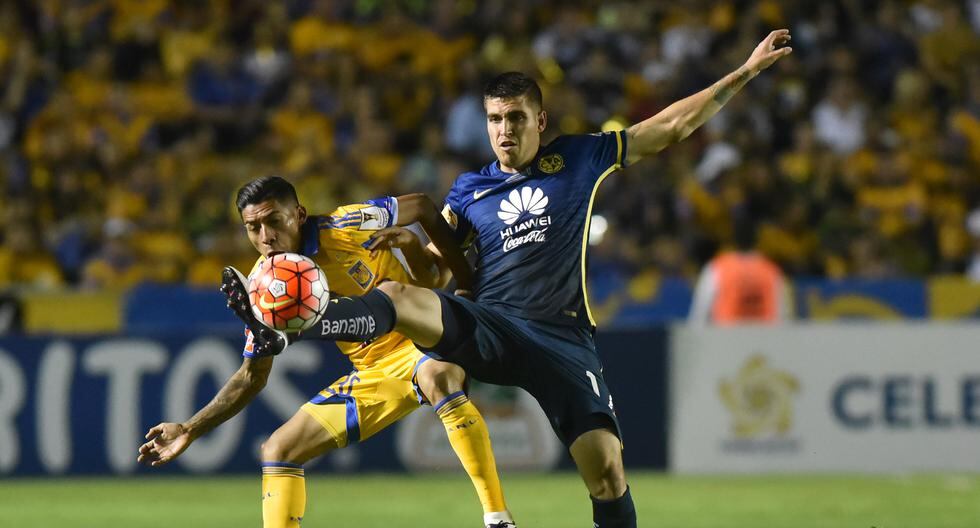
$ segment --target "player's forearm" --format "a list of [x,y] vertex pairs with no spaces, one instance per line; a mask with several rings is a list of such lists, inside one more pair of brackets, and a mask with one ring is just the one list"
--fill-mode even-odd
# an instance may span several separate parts
[[[472,268],[456,242],[449,227],[438,212],[428,225],[423,222],[423,228],[429,237],[432,244],[440,254],[437,263],[442,270],[448,269],[456,281],[457,289],[472,290],[475,283],[475,277]],[[443,285],[448,282],[448,276],[446,276]]]
[[674,103],[654,116],[629,128],[627,132],[630,143],[631,158],[637,158],[656,153],[671,144],[683,140],[713,116],[758,73],[743,65],[708,88]]
[[678,109],[680,130],[681,135],[678,141],[686,137],[713,116],[739,91],[753,78],[758,75],[758,71],[752,72],[744,65],[726,76],[707,89],[693,96],[678,102],[682,106]]
[[422,286],[431,288],[440,287],[440,274],[439,263],[435,255],[426,249],[422,244],[420,240],[413,236],[415,240],[411,244],[401,247],[401,249],[409,268],[417,283]]
[[406,225],[416,222],[420,224],[439,254],[441,259],[440,266],[446,266],[455,278],[459,289],[471,290],[475,282],[472,268],[456,242],[450,229],[440,214],[434,202],[424,194],[413,194],[398,197],[399,205],[399,212],[398,225]]
[[207,433],[234,416],[247,406],[264,387],[267,377],[251,372],[246,365],[232,376],[208,404],[182,425],[192,438],[197,438]]

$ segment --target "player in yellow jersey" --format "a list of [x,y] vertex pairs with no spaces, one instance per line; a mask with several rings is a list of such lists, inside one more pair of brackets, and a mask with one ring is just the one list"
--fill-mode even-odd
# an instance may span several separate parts
[[[306,493],[302,464],[327,452],[364,440],[417,409],[422,401],[431,402],[444,424],[452,446],[474,484],[484,510],[484,526],[495,528],[516,527],[506,508],[484,419],[463,391],[465,375],[460,366],[429,359],[401,334],[391,333],[369,343],[336,343],[353,364],[353,370],[333,383],[305,404],[262,445],[263,483],[263,519],[265,528],[298,527],[305,510]],[[253,272],[266,257],[279,252],[298,252],[313,258],[326,274],[332,294],[346,296],[361,295],[386,279],[429,287],[444,287],[452,271],[464,286],[472,277],[463,255],[448,242],[451,238],[433,203],[421,195],[382,199],[341,207],[326,216],[311,216],[299,202],[292,184],[276,176],[251,181],[239,190],[237,205],[249,237],[260,256]],[[139,461],[158,467],[179,456],[193,441],[241,411],[263,387],[269,375],[274,356],[256,356],[249,333],[242,365],[209,404],[184,423],[162,423],[150,429],[140,450]],[[384,249],[371,236],[378,230],[416,222],[420,223],[440,251],[429,250],[408,230],[384,238]]]

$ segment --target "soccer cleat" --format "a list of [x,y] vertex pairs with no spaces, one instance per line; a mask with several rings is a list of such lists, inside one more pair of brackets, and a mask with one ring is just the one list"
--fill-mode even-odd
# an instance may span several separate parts
[[500,512],[489,512],[484,514],[484,524],[486,528],[516,528],[517,526],[512,517],[509,511],[502,511]]
[[222,283],[220,289],[227,297],[227,305],[246,325],[252,334],[253,338],[253,354],[257,357],[277,355],[283,351],[290,342],[289,336],[285,332],[273,329],[257,319],[253,313],[248,294],[247,281],[244,275],[232,266],[226,266],[222,272]]

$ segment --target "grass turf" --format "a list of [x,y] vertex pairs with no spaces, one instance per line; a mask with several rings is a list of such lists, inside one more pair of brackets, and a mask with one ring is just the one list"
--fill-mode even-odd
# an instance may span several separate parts
[[[980,526],[980,475],[923,475],[880,477],[852,476],[700,476],[694,477],[632,472],[629,477],[641,527],[799,528],[848,527],[867,528],[962,528]],[[0,527],[108,527],[171,528],[260,526],[259,478],[238,476],[218,478],[166,477],[30,480],[26,479],[0,480]],[[384,475],[316,476],[307,477],[309,497],[303,528],[327,527],[388,528],[399,526],[424,526],[428,528],[480,527],[481,514],[475,494],[463,474],[424,476]],[[523,528],[591,527],[591,506],[577,474],[562,473],[545,475],[506,474],[504,482],[510,508]]]

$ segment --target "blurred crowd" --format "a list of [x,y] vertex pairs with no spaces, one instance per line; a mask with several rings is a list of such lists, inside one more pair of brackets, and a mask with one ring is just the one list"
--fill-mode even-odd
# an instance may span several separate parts
[[702,263],[731,241],[736,219],[757,226],[758,247],[792,275],[881,278],[969,272],[980,278],[980,211],[980,80],[980,1],[918,0],[756,1],[362,0],[11,0],[0,3],[0,287],[126,287],[142,281],[214,284],[225,263],[248,268],[254,257],[232,203],[235,190],[248,179],[274,173],[291,179],[314,214],[377,195],[422,191],[440,202],[456,174],[491,161],[480,92],[487,77],[506,70],[521,70],[540,79],[550,118],[546,136],[614,129],[642,120],[676,100],[706,87],[741,64],[771,28],[791,28],[794,53],[751,82],[723,111],[689,139],[606,180],[595,206],[608,228],[590,253],[598,272],[694,277]]

